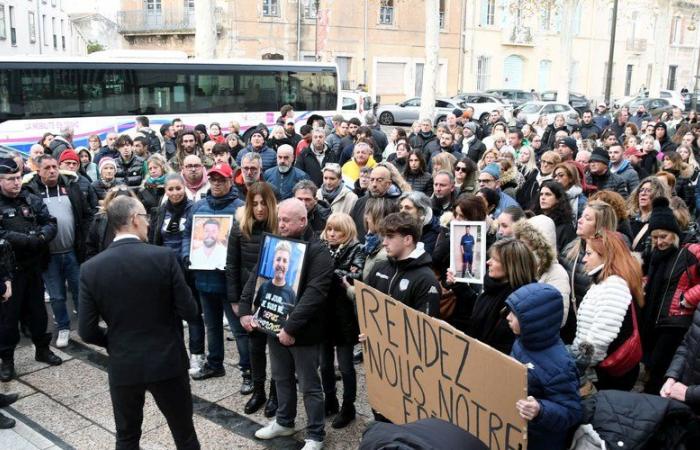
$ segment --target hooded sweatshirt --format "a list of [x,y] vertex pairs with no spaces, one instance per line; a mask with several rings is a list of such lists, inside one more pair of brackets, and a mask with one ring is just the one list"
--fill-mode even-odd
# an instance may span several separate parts
[[555,288],[547,284],[533,283],[519,288],[508,297],[506,304],[520,322],[520,335],[516,338],[510,355],[528,366],[528,395],[534,397],[540,403],[540,412],[528,425],[528,450],[565,449],[566,437],[571,428],[580,422],[582,414],[578,377],[575,365],[559,336],[559,327],[563,313],[561,295]]

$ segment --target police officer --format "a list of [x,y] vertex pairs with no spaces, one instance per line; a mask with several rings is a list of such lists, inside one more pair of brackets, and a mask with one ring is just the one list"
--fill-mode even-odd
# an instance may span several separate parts
[[56,236],[57,230],[56,222],[40,198],[22,189],[22,172],[13,159],[0,158],[0,238],[5,239],[10,243],[15,255],[16,265],[12,282],[12,294],[9,300],[0,304],[0,381],[9,381],[15,377],[14,360],[14,351],[19,340],[18,321],[29,329],[36,350],[35,360],[52,365],[60,365],[63,361],[48,348],[52,336],[47,331],[47,312],[44,303],[44,287],[42,279],[42,271],[48,262],[48,243]]

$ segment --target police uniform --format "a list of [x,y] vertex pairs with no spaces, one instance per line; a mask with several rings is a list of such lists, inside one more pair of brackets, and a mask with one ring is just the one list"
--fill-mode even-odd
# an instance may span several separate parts
[[[50,215],[46,206],[40,198],[24,189],[15,197],[10,197],[0,190],[0,238],[9,242],[14,253],[15,265],[12,283],[12,295],[8,301],[0,303],[0,357],[3,361],[0,365],[0,380],[8,381],[15,377],[14,362],[14,351],[20,339],[18,321],[30,330],[32,340],[36,348],[35,360],[54,365],[61,364],[62,360],[49,349],[51,334],[46,332],[48,319],[44,299],[44,287],[42,277],[42,271],[49,260],[48,243],[56,236],[57,228],[55,219]],[[2,158],[0,162],[0,175],[11,175],[18,172],[18,167],[12,159]]]

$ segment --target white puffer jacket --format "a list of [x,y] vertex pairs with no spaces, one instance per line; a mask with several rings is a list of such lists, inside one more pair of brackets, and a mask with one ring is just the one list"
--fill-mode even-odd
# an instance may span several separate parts
[[[574,353],[584,344],[589,344],[593,346],[593,353],[590,363],[592,367],[605,359],[609,346],[618,335],[630,304],[633,299],[627,282],[619,276],[613,275],[597,284],[593,284],[580,303],[577,313],[577,326],[576,335],[572,345]],[[595,270],[601,270],[602,266]]]

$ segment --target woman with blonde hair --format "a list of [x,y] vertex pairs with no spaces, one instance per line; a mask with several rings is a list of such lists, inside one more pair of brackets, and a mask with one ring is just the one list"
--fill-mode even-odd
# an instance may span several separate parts
[[[256,266],[264,233],[277,233],[277,201],[273,190],[268,183],[255,182],[247,189],[245,205],[236,211],[228,243],[227,258],[225,269],[227,288],[227,300],[233,305],[234,313],[238,314],[238,305],[243,287]],[[265,387],[267,360],[266,354],[267,336],[264,332],[253,330],[248,336],[247,342],[250,364],[250,373],[244,376],[244,381],[252,383],[252,395],[244,407],[245,414],[252,414],[264,406],[265,417],[273,417],[277,409],[277,398],[274,380],[271,380],[269,399],[265,393]]]
[[432,167],[432,174],[434,178],[437,173],[441,171],[447,171],[453,174],[455,165],[457,161],[457,159],[452,153],[442,152],[432,157],[430,163]]
[[527,146],[522,146],[517,161],[517,165],[520,172],[526,179],[535,171],[537,170],[536,158],[535,151],[531,147]]
[[616,192],[608,190],[596,191],[589,199],[591,201],[599,200],[612,206],[616,216],[618,223],[617,231],[622,234],[623,239],[627,243],[631,243],[633,238],[629,220],[629,214],[627,210],[626,201],[621,195]]
[[164,157],[159,154],[153,154],[147,161],[146,165],[148,170],[148,175],[143,181],[138,193],[138,197],[149,214],[163,202],[165,191],[165,179],[171,170]]
[[585,267],[593,283],[581,302],[577,312],[577,328],[571,351],[580,372],[592,381],[596,377],[594,384],[598,390],[613,389],[628,391],[635,385],[639,371],[640,350],[639,359],[632,358],[630,364],[620,365],[601,364],[627,341],[636,331],[639,313],[638,308],[644,307],[644,297],[641,266],[629,251],[620,237],[614,231],[606,230],[600,235],[586,239],[586,250],[584,258]]
[[[325,326],[327,334],[321,348],[321,377],[324,390],[326,416],[338,413],[332,423],[333,428],[343,428],[355,419],[356,413],[354,403],[356,399],[357,383],[353,360],[353,347],[358,342],[359,328],[353,301],[347,294],[344,284],[348,279],[360,280],[365,261],[361,245],[357,239],[357,230],[351,216],[344,213],[332,213],[329,217],[320,237],[330,252],[334,262],[334,273],[327,299],[327,322]],[[340,411],[336,394],[335,363],[336,356],[337,358],[343,384],[343,399]]]
[[272,128],[269,137],[267,141],[267,145],[271,148],[276,151],[280,146],[285,144],[295,147],[292,142],[287,135],[283,127],[279,125],[277,125]]
[[492,148],[484,152],[481,158],[478,162],[478,167],[480,171],[485,167],[490,164],[496,162],[500,156],[498,150]]
[[542,137],[549,124],[547,115],[540,115],[538,118],[532,125],[533,128],[540,137]]

